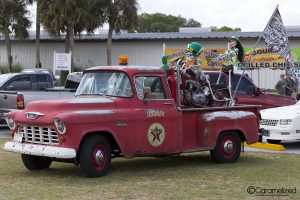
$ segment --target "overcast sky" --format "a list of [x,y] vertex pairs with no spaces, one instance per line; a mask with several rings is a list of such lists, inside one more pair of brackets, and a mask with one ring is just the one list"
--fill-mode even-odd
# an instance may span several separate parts
[[[176,16],[180,15],[186,19],[192,18],[201,23],[203,27],[217,26],[219,28],[223,26],[228,26],[234,28],[238,27],[242,29],[242,31],[262,31],[266,25],[277,5],[279,5],[279,10],[285,26],[290,25],[300,25],[300,0],[220,0],[137,0],[139,4],[139,14],[144,12],[149,13],[156,13],[156,12],[168,14]],[[35,13],[34,15],[35,9],[31,7],[32,14],[31,15],[34,21]]]
[[228,26],[233,28],[238,27],[242,29],[242,31],[262,31],[267,23],[277,5],[279,5],[279,10],[283,20],[284,25],[300,25],[300,0],[221,0],[138,0],[140,8],[139,12],[153,13],[158,12],[177,16],[180,15],[185,18],[193,18],[202,24],[202,27],[216,26],[220,28],[222,26]]

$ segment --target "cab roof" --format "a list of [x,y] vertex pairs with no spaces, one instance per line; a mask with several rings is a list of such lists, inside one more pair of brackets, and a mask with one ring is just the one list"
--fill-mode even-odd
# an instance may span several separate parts
[[91,71],[109,70],[123,71],[129,74],[137,74],[141,73],[146,74],[163,74],[164,72],[160,67],[150,66],[141,66],[128,65],[124,66],[100,66],[89,68],[86,71],[85,69],[85,73]]

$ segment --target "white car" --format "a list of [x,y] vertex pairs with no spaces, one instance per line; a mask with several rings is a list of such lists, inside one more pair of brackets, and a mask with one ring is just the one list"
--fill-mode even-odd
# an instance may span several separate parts
[[262,140],[271,143],[276,144],[282,141],[293,141],[300,140],[300,100],[295,104],[290,106],[286,106],[266,109],[260,111],[261,116],[260,127],[262,130]]

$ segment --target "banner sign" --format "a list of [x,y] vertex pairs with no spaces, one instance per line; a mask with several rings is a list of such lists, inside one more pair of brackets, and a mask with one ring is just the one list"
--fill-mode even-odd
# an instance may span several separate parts
[[[245,52],[244,63],[240,65],[241,69],[245,67],[251,69],[269,68],[274,69],[286,69],[287,64],[286,60],[283,56],[278,53],[273,53],[270,49],[266,48],[259,48],[254,51],[250,48],[244,48]],[[220,69],[225,62],[225,58],[224,54],[227,49],[225,48],[208,48],[204,49],[203,53],[199,56],[198,60],[203,70],[216,70]],[[186,50],[183,48],[175,48],[171,49],[165,48],[165,54],[168,58],[168,62],[169,66],[174,65],[178,59],[183,57],[182,53]],[[300,48],[292,48],[292,55],[293,63],[295,68],[300,68],[300,61],[299,63],[300,55]],[[251,58],[250,62],[248,62],[251,54],[253,54]]]

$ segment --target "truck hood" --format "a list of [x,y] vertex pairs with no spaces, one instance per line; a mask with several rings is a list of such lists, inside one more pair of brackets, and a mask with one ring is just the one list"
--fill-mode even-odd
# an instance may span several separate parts
[[[101,97],[97,96],[98,97],[78,97],[73,99],[57,100],[48,100],[34,101],[29,103],[26,107],[24,111],[20,112],[16,112],[15,119],[17,121],[20,123],[33,123],[48,124],[52,122],[53,118],[57,117],[65,119],[68,118],[74,119],[72,121],[77,118],[79,120],[78,116],[89,116],[97,114],[108,114],[113,112],[111,111],[116,109],[116,103],[113,99],[105,97]],[[35,119],[30,119],[26,118],[26,113],[38,113],[39,116]]]
[[292,105],[296,103],[295,98],[287,96],[276,94],[268,93],[264,92],[265,95],[268,101],[272,102],[272,104],[277,105],[282,105],[280,106],[287,105]]
[[277,94],[267,92],[263,92],[264,94],[269,96],[270,97],[278,98],[282,99],[291,100],[294,102],[295,102],[295,98],[288,96]]
[[260,112],[262,119],[282,119],[293,118],[299,116],[300,116],[300,105],[298,102],[297,104],[289,106],[286,106],[274,108],[265,109],[260,111]]

